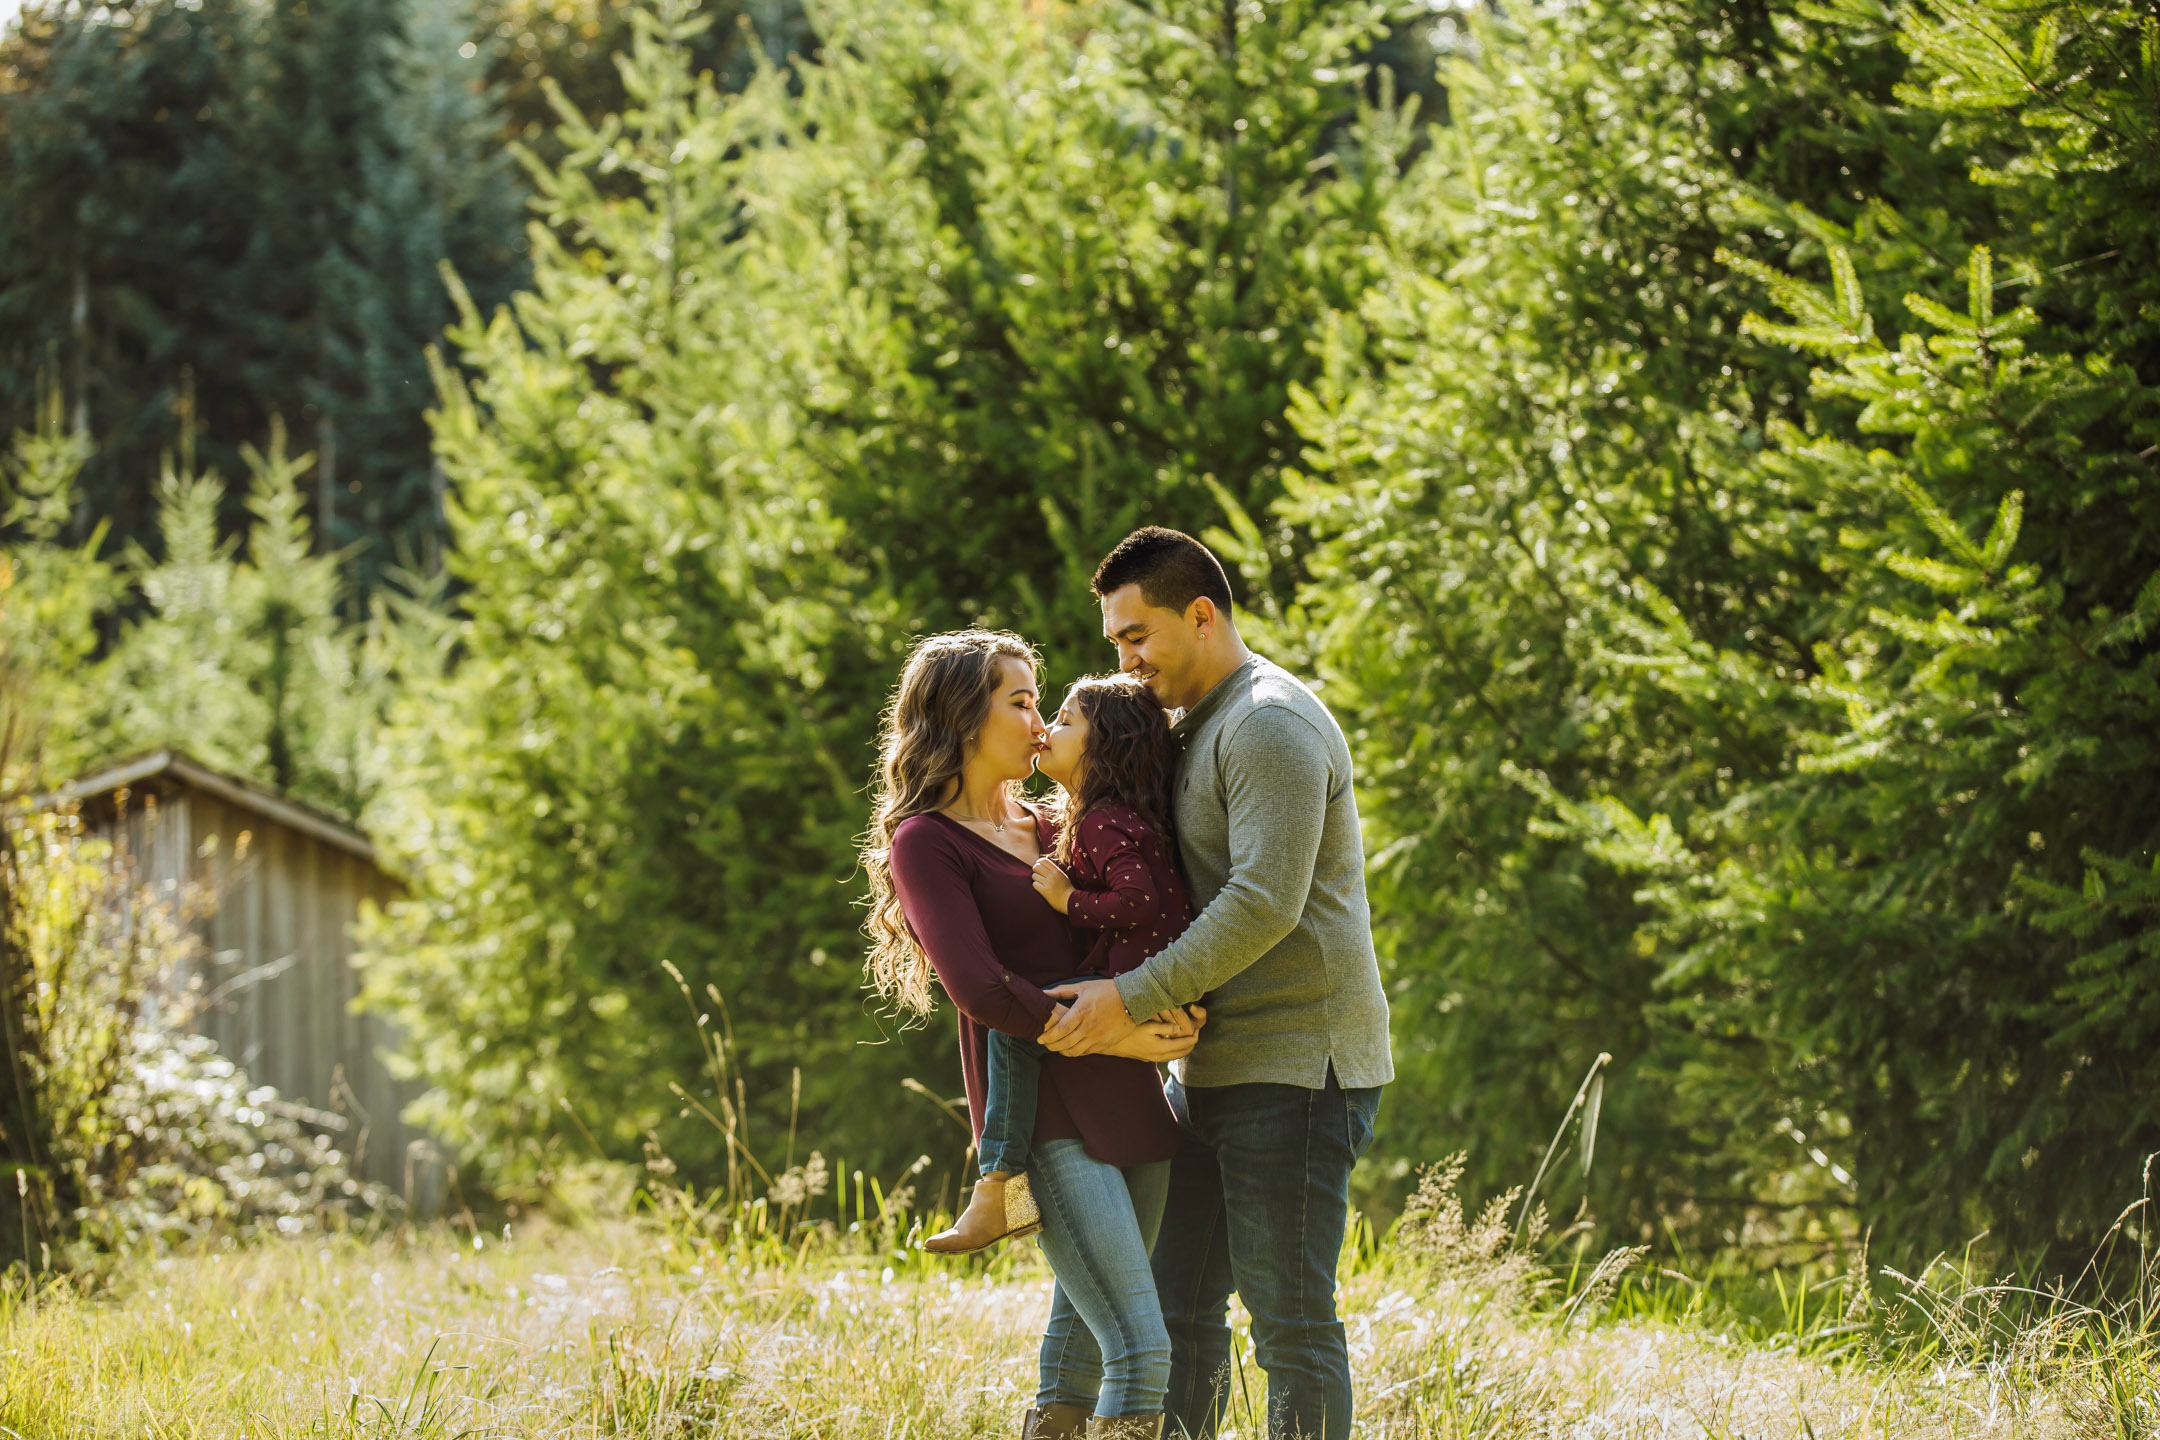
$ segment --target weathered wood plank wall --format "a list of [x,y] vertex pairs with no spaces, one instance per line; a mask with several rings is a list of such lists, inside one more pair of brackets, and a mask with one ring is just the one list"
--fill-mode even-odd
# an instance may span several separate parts
[[[441,1183],[425,1162],[428,1138],[399,1117],[420,1087],[394,1079],[385,1058],[397,1038],[386,1020],[352,1011],[360,977],[353,965],[353,927],[364,899],[387,904],[399,887],[368,858],[220,796],[205,792],[168,773],[137,780],[130,788],[126,823],[142,879],[173,895],[190,886],[207,887],[216,906],[202,927],[205,946],[200,983],[211,999],[193,1023],[257,1083],[272,1085],[288,1100],[347,1118],[336,1140],[357,1176],[404,1193],[415,1180],[426,1190]],[[111,796],[85,803],[86,819],[110,823]]]

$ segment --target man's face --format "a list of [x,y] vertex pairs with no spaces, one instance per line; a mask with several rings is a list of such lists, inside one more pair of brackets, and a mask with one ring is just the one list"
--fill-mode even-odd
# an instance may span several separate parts
[[1200,697],[1192,693],[1203,658],[1201,624],[1213,618],[1212,604],[1203,597],[1182,613],[1149,605],[1137,584],[1122,587],[1101,597],[1105,636],[1117,646],[1121,671],[1141,680],[1167,709],[1186,709]]

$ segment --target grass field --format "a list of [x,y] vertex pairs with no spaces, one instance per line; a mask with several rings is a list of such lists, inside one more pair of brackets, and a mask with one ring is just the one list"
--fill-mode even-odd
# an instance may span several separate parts
[[[1013,1435],[1033,1382],[1032,1339],[1047,1308],[1048,1278],[1031,1246],[1012,1247],[990,1267],[930,1260],[893,1233],[831,1234],[793,1248],[664,1216],[571,1228],[412,1232],[374,1240],[314,1237],[123,1265],[94,1298],[63,1284],[0,1301],[0,1432],[20,1437],[520,1436],[953,1437]],[[1626,1255],[1558,1277],[1509,1248],[1503,1224],[1469,1222],[1441,1203],[1382,1245],[1358,1244],[1346,1258],[1344,1305],[1360,1390],[1360,1434],[1372,1437],[1884,1437],[2160,1437],[2152,1348],[2129,1310],[2108,1316],[2057,1306],[2011,1326],[2003,1293],[1929,1284],[1892,1297],[1836,1280],[1789,1288],[1771,1319],[1744,1323],[1676,1274],[1625,1271]],[[1262,1381],[1250,1367],[1233,1388],[1231,1429],[1250,1438]]]

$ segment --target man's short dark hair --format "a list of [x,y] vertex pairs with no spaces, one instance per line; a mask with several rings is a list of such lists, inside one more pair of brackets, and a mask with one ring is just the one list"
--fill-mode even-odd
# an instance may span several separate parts
[[1148,526],[1131,533],[1106,556],[1092,579],[1092,590],[1099,598],[1136,583],[1148,605],[1182,614],[1198,598],[1205,595],[1225,614],[1232,612],[1232,593],[1224,567],[1208,547],[1187,534],[1162,527]]

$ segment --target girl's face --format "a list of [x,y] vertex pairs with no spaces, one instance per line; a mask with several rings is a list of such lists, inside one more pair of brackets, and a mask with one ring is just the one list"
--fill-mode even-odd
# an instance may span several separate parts
[[1072,789],[1083,763],[1089,734],[1088,722],[1075,698],[1069,695],[1048,727],[1046,744],[1036,758],[1036,770],[1068,791]]
[[1037,709],[1038,692],[1032,671],[1022,660],[1007,656],[999,660],[999,676],[984,723],[966,748],[965,764],[986,768],[996,780],[1023,779],[1029,774],[1034,757],[1043,747],[1044,726]]

